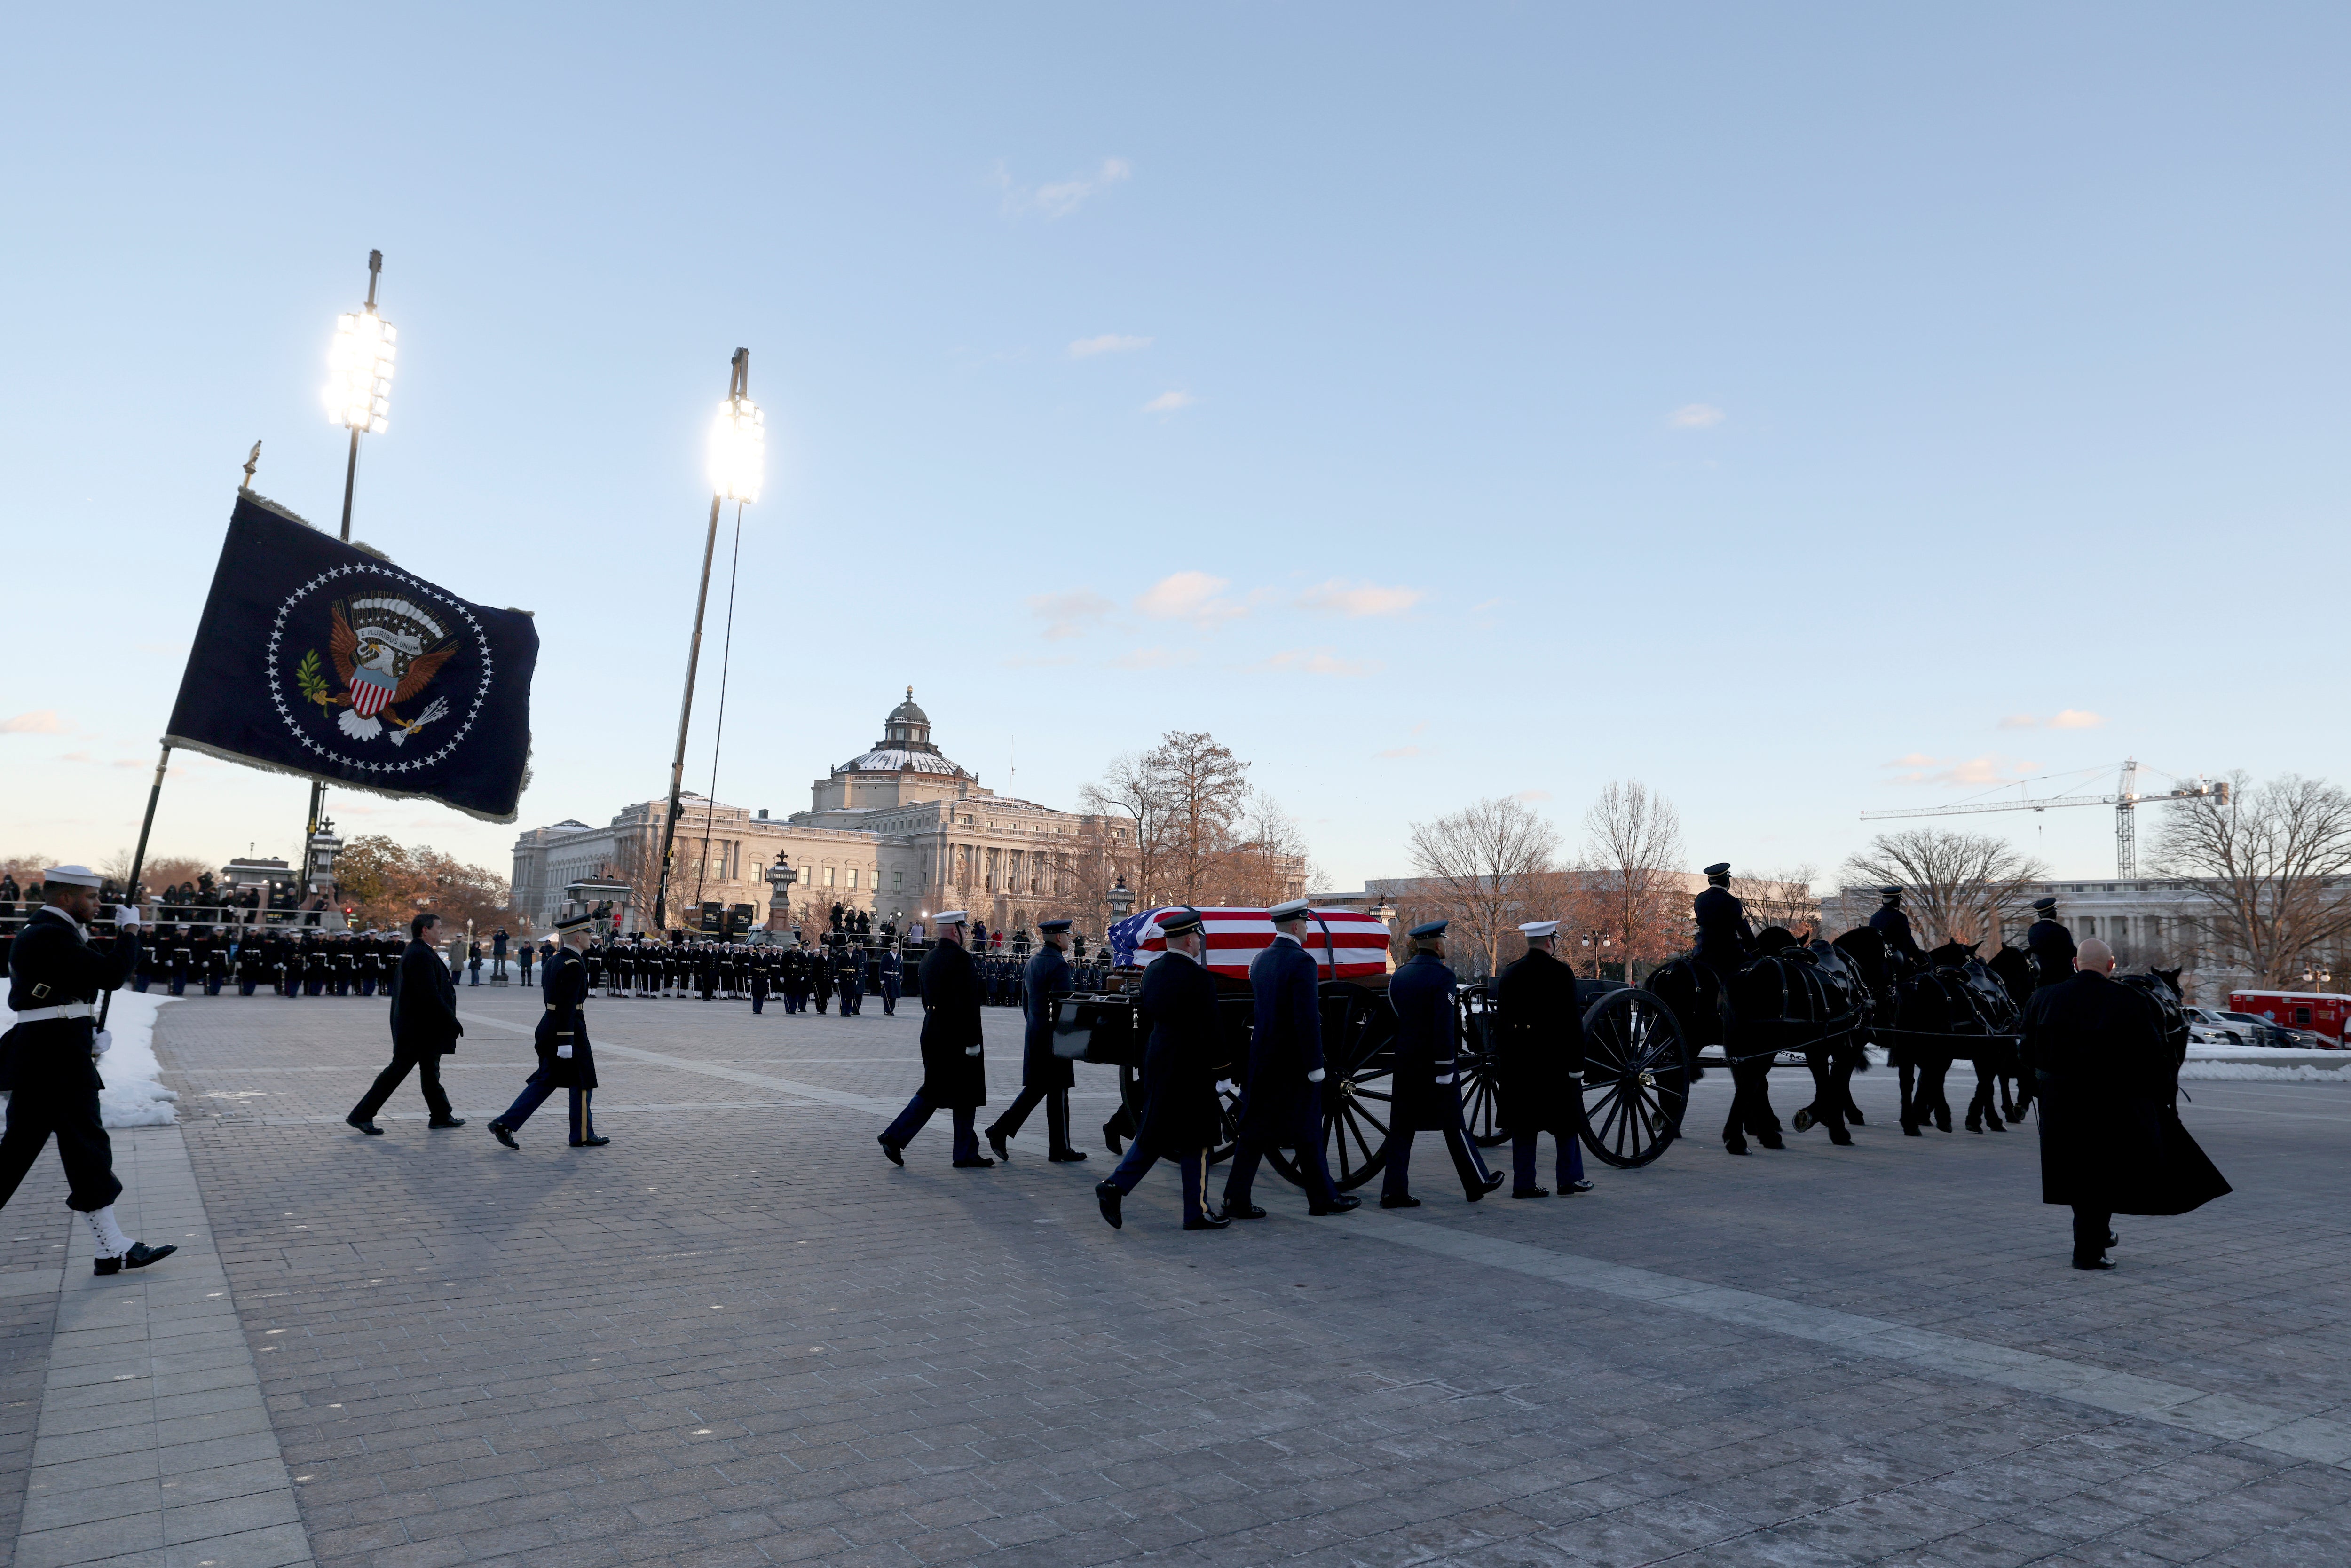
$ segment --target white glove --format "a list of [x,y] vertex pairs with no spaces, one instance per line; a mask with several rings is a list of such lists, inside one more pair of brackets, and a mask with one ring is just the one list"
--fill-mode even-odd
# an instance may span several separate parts
[[1318,1084],[1325,1081],[1326,1073],[1324,1069],[1318,1068],[1307,1073],[1307,1081],[1311,1083]]
[[141,923],[140,911],[134,906],[117,906],[113,917],[118,929],[136,929]]
[[573,1047],[567,1043],[559,1046],[556,1051],[557,1058],[569,1061],[573,1056]]
[[982,1046],[977,1044],[966,1049],[965,1054],[968,1056],[979,1056],[982,1051]]
[[111,1030],[101,1030],[96,1031],[93,1036],[91,1049],[91,1055],[93,1061],[107,1053],[111,1048]]

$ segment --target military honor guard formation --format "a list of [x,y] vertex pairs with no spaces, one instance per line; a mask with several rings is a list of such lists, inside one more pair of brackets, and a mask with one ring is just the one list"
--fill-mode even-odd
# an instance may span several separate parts
[[[1865,1119],[1849,1089],[1875,1045],[1900,1075],[1902,1135],[1953,1130],[1944,1077],[1962,1059],[1978,1071],[1966,1126],[1993,1133],[2037,1104],[2044,1202],[2072,1208],[2074,1268],[2109,1270],[2113,1216],[2182,1214],[2231,1189],[2179,1122],[2177,1081],[2187,1032],[2167,976],[2114,977],[2114,953],[2095,938],[2076,945],[2052,899],[2040,900],[2023,950],[1980,960],[1973,944],[1921,948],[1896,886],[1866,925],[1827,941],[1752,925],[1720,862],[1692,903],[1693,946],[1635,988],[1577,977],[1556,956],[1557,920],[1522,924],[1523,953],[1467,992],[1447,956],[1444,919],[1413,926],[1395,967],[1343,963],[1327,913],[1299,898],[1261,910],[1154,909],[1124,927],[1134,946],[1073,966],[1073,921],[1042,920],[1034,947],[1019,934],[1017,974],[999,987],[964,911],[933,915],[912,986],[920,1006],[921,1084],[877,1143],[896,1167],[937,1112],[948,1113],[951,1168],[990,1170],[1040,1107],[1051,1164],[1083,1163],[1070,1120],[1076,1061],[1119,1064],[1123,1104],[1102,1130],[1118,1164],[1092,1190],[1102,1218],[1122,1228],[1124,1201],[1160,1161],[1176,1166],[1186,1231],[1267,1218],[1256,1180],[1269,1162],[1302,1190],[1311,1217],[1358,1207],[1349,1188],[1379,1173],[1382,1208],[1420,1207],[1411,1179],[1417,1135],[1438,1135],[1467,1202],[1590,1193],[1585,1147],[1614,1166],[1646,1164],[1678,1135],[1699,1048],[1719,1049],[1732,1089],[1720,1142],[1732,1155],[1786,1147],[1770,1089],[1775,1064],[1808,1068],[1813,1093],[1792,1124],[1849,1147]],[[869,990],[893,1015],[905,982],[897,932],[837,928],[811,946],[616,939],[601,907],[568,911],[547,940],[515,955],[524,975],[538,957],[537,1068],[487,1130],[508,1151],[548,1098],[566,1094],[569,1146],[599,1148],[590,1009],[595,998],[735,999],[860,1017]],[[115,908],[110,935],[93,940],[100,879],[81,866],[57,866],[7,956],[15,1026],[0,1043],[0,1086],[15,1091],[0,1155],[0,1200],[54,1135],[77,1210],[89,1216],[101,1273],[164,1258],[116,1228],[110,1144],[99,1116],[105,997],[151,969],[137,909]],[[388,996],[392,1057],[346,1118],[361,1134],[413,1071],[436,1131],[460,1129],[439,1070],[462,1036],[455,962],[423,912],[395,956],[376,935],[248,933],[253,980],[289,996],[326,993]],[[983,1008],[1000,999],[1022,1009],[1021,1092],[982,1133],[977,1113],[988,1103]],[[1490,1095],[1492,1137],[1476,1136],[1464,1100],[1473,1076]],[[1489,1169],[1482,1147],[1510,1144],[1510,1172]],[[1630,1050],[1615,1021],[1646,1017]],[[1332,1022],[1342,1022],[1351,1059],[1336,1060]],[[1543,1136],[1553,1140],[1551,1186],[1541,1185]],[[1209,1191],[1218,1160],[1229,1161],[1220,1195]]]

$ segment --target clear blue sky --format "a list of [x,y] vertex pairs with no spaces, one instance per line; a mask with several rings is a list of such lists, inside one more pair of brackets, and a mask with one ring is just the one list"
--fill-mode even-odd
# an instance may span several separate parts
[[[343,451],[319,402],[331,318],[359,302],[371,246],[403,350],[390,426],[362,455],[355,534],[467,596],[538,612],[535,778],[519,825],[604,815],[664,788],[705,514],[701,439],[739,344],[777,440],[768,494],[747,514],[722,798],[788,811],[913,683],[948,753],[1001,789],[1062,805],[1114,755],[1179,726],[1225,738],[1303,821],[1332,883],[1401,872],[1405,825],[1485,795],[1529,792],[1568,832],[1605,780],[1640,778],[1681,808],[1693,862],[1833,865],[1867,836],[1859,810],[1953,799],[1967,779],[2112,764],[2351,776],[2342,721],[2348,12],[2338,6],[1069,6],[45,10],[14,22],[0,99],[0,416],[13,651],[0,684],[0,803],[9,847],[92,859],[128,842],[247,444],[266,438],[257,489],[331,526]],[[159,852],[286,852],[298,831],[302,785],[196,762],[165,791]],[[510,833],[427,806],[338,795],[339,820],[505,866]],[[2108,813],[1980,818],[2077,874],[2111,870]],[[711,648],[688,779],[708,782]]]

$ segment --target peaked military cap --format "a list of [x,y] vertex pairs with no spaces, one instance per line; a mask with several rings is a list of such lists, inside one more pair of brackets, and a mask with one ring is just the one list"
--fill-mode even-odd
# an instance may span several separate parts
[[1301,918],[1308,915],[1311,909],[1311,901],[1301,897],[1273,905],[1268,911],[1270,921],[1281,922]]
[[1169,912],[1162,916],[1156,924],[1161,936],[1171,937],[1188,934],[1204,928],[1203,919],[1196,910],[1183,909]]
[[1904,892],[1900,886],[1887,886],[1880,889],[1881,898],[1887,902],[1899,901]]
[[941,927],[963,925],[967,923],[967,913],[963,911],[951,911],[938,914],[933,917],[934,924]]
[[2032,902],[2031,907],[2037,914],[2045,918],[2053,918],[2057,905],[2057,900],[2053,895],[2038,899]]
[[1444,937],[1449,924],[1448,920],[1439,919],[1411,928],[1408,934],[1414,940],[1427,940]]
[[1068,931],[1073,924],[1071,919],[1064,918],[1040,921],[1039,926],[1040,933],[1053,934]]
[[1703,874],[1709,879],[1727,879],[1730,873],[1730,862],[1723,862],[1712,864],[1703,868]]
[[558,918],[554,924],[554,929],[559,934],[568,934],[587,929],[593,924],[595,917],[592,913],[581,913],[577,915]]
[[1522,935],[1530,939],[1539,939],[1555,936],[1560,925],[1557,920],[1523,923],[1519,927]]

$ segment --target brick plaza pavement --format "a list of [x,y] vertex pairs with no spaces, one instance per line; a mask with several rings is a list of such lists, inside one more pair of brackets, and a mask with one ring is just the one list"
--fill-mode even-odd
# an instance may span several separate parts
[[[429,1133],[411,1087],[371,1140],[340,1124],[386,1052],[380,1001],[195,998],[163,1009],[157,1047],[182,1100],[186,1152],[313,1558],[328,1564],[739,1563],[2322,1563],[2351,1561],[2344,1103],[2327,1087],[2194,1083],[2188,1119],[2240,1191],[2191,1218],[2120,1221],[2119,1272],[2068,1270],[2064,1213],[2040,1207],[2031,1132],[1903,1139],[1892,1126],[1893,1074],[1865,1075],[1857,1149],[1801,1137],[1787,1153],[1733,1161],[1700,1135],[1636,1174],[1594,1168],[1592,1196],[1464,1206],[1433,1140],[1415,1161],[1424,1209],[1313,1219],[1278,1177],[1259,1187],[1274,1218],[1209,1235],[1178,1231],[1170,1169],[1148,1177],[1115,1234],[1093,1212],[1111,1075],[1082,1068],[1076,1121],[1092,1163],[1047,1166],[1040,1118],[995,1171],[951,1171],[943,1121],[889,1167],[872,1139],[917,1080],[913,1019],[752,1018],[744,1003],[595,1001],[604,1150],[565,1148],[559,1098],[504,1152],[483,1128],[528,1071],[534,994],[484,987],[460,993],[470,1032],[446,1075],[468,1128]],[[991,1079],[999,1105],[1017,1082],[1017,1019],[989,1012]],[[13,1317],[0,1396],[16,1400],[40,1332],[37,1310]],[[1728,1094],[1718,1072],[1700,1089],[1692,1130],[1719,1126]],[[12,1237],[59,1210],[11,1207]],[[1799,1077],[1776,1075],[1783,1116]]]

